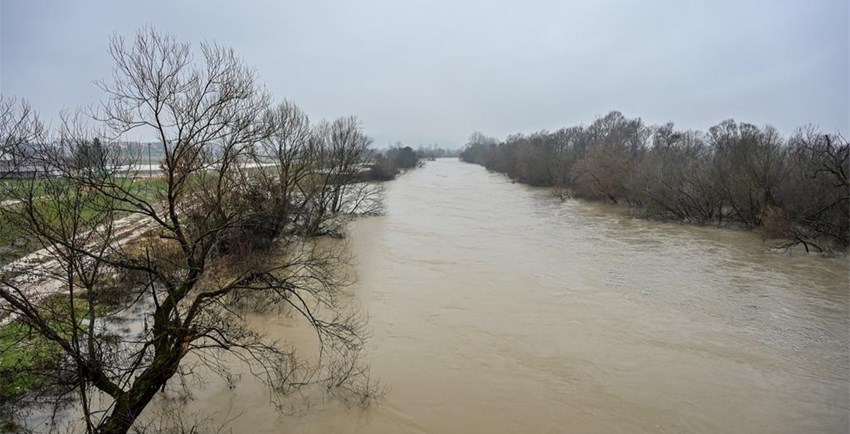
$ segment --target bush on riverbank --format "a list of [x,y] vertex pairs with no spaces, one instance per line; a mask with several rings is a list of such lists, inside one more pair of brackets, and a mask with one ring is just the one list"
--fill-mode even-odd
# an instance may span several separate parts
[[386,181],[394,179],[400,173],[405,170],[417,167],[421,164],[420,155],[410,147],[406,146],[397,145],[375,156],[373,164],[371,165],[367,176],[369,180],[378,181]]
[[478,133],[473,134],[461,155],[463,161],[478,164],[529,185],[554,187],[565,196],[627,204],[648,217],[683,221],[700,224],[738,225],[751,229],[761,229],[771,236],[787,240],[786,246],[801,244],[808,250],[822,251],[835,247],[846,249],[850,241],[850,148],[846,139],[838,135],[823,134],[813,127],[800,128],[788,139],[782,138],[776,129],[728,120],[712,127],[706,132],[676,129],[672,123],[659,126],[646,126],[640,118],[627,118],[619,112],[613,111],[588,125],[573,126],[552,132],[542,131],[526,135],[513,135],[501,142]]

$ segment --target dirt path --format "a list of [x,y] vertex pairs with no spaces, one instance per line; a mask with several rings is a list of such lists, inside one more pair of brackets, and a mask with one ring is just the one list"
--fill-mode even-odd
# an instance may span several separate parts
[[[0,277],[6,278],[9,285],[16,287],[28,298],[32,301],[37,301],[46,296],[62,292],[63,280],[57,277],[62,273],[61,265],[49,248],[42,248],[10,263],[0,267]],[[115,221],[114,236],[119,245],[137,238],[151,225],[148,217],[138,214],[134,214]],[[0,319],[0,326],[7,323],[14,317],[10,315]],[[1,300],[0,307],[5,303]]]

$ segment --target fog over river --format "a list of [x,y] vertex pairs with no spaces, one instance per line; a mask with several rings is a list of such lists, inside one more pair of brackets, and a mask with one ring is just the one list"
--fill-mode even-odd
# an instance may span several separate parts
[[[213,377],[183,410],[209,414],[217,420],[234,419],[228,426],[235,432],[535,433],[540,432],[849,432],[848,360],[848,259],[769,254],[758,236],[748,232],[649,221],[633,218],[609,206],[555,198],[549,190],[526,187],[475,165],[439,159],[386,184],[386,215],[356,220],[348,236],[359,281],[351,288],[352,298],[369,316],[372,333],[364,354],[373,376],[391,388],[384,398],[366,409],[334,399],[312,400],[309,406],[296,404],[283,414],[276,412],[263,385],[246,374],[233,390]],[[252,324],[265,332],[299,344],[311,334],[284,316],[268,314],[252,317]]]

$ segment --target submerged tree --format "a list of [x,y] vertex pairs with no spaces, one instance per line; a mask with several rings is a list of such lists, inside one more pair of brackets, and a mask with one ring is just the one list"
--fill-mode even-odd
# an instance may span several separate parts
[[791,239],[793,243],[802,244],[806,249],[825,250],[827,243],[834,242],[844,246],[850,245],[850,143],[840,135],[821,134],[811,126],[800,130],[790,139],[786,160],[787,171],[777,187],[777,195],[782,207],[774,210],[773,223],[783,227],[779,234]]
[[[2,208],[2,220],[37,238],[43,247],[42,263],[30,269],[5,269],[0,284],[0,308],[15,322],[48,342],[58,354],[49,380],[58,395],[77,395],[87,432],[126,433],[153,398],[176,376],[186,375],[185,358],[191,354],[214,370],[227,375],[221,358],[228,354],[250,365],[274,390],[283,391],[322,381],[335,388],[360,383],[357,355],[364,341],[362,317],[338,304],[337,296],[348,280],[337,272],[346,257],[338,244],[318,243],[306,237],[321,233],[322,223],[336,214],[361,212],[363,199],[355,194],[350,175],[365,157],[368,140],[354,120],[345,119],[314,131],[298,109],[288,103],[273,109],[250,69],[228,48],[203,43],[198,61],[189,45],[147,28],[130,41],[115,36],[109,48],[116,65],[111,80],[99,84],[109,96],[97,118],[117,137],[132,130],[155,135],[163,156],[159,177],[144,180],[132,175],[138,159],[76,121],[66,122],[58,141],[27,142],[39,149],[27,158],[52,176],[29,180],[30,190],[40,188],[43,195],[18,193],[19,206]],[[303,316],[314,328],[323,349],[321,360],[310,366],[299,361],[292,350],[246,327],[244,315],[259,307],[289,309]],[[116,333],[107,324],[115,310],[104,309],[105,301],[120,298],[121,311],[139,310],[140,330]],[[50,281],[55,294],[29,282],[37,271]]]

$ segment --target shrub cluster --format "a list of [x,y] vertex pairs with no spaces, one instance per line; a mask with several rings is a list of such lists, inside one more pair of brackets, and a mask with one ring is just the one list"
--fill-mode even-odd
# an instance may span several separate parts
[[628,118],[615,110],[587,125],[568,127],[553,132],[541,131],[529,135],[515,134],[500,142],[480,133],[473,133],[460,157],[463,161],[478,164],[529,185],[554,187],[565,196],[625,203],[649,217],[679,220],[701,224],[738,225],[748,228],[762,228],[766,235],[820,251],[834,247],[845,248],[850,244],[850,148],[846,139],[839,135],[825,134],[810,126],[798,129],[790,138],[784,138],[771,126],[762,127],[727,119],[706,132],[676,129],[672,123],[659,126],[646,126],[640,118]]
[[378,181],[385,181],[394,179],[401,171],[417,167],[421,163],[419,154],[408,146],[402,147],[399,143],[383,152],[376,155],[368,173],[368,179]]

